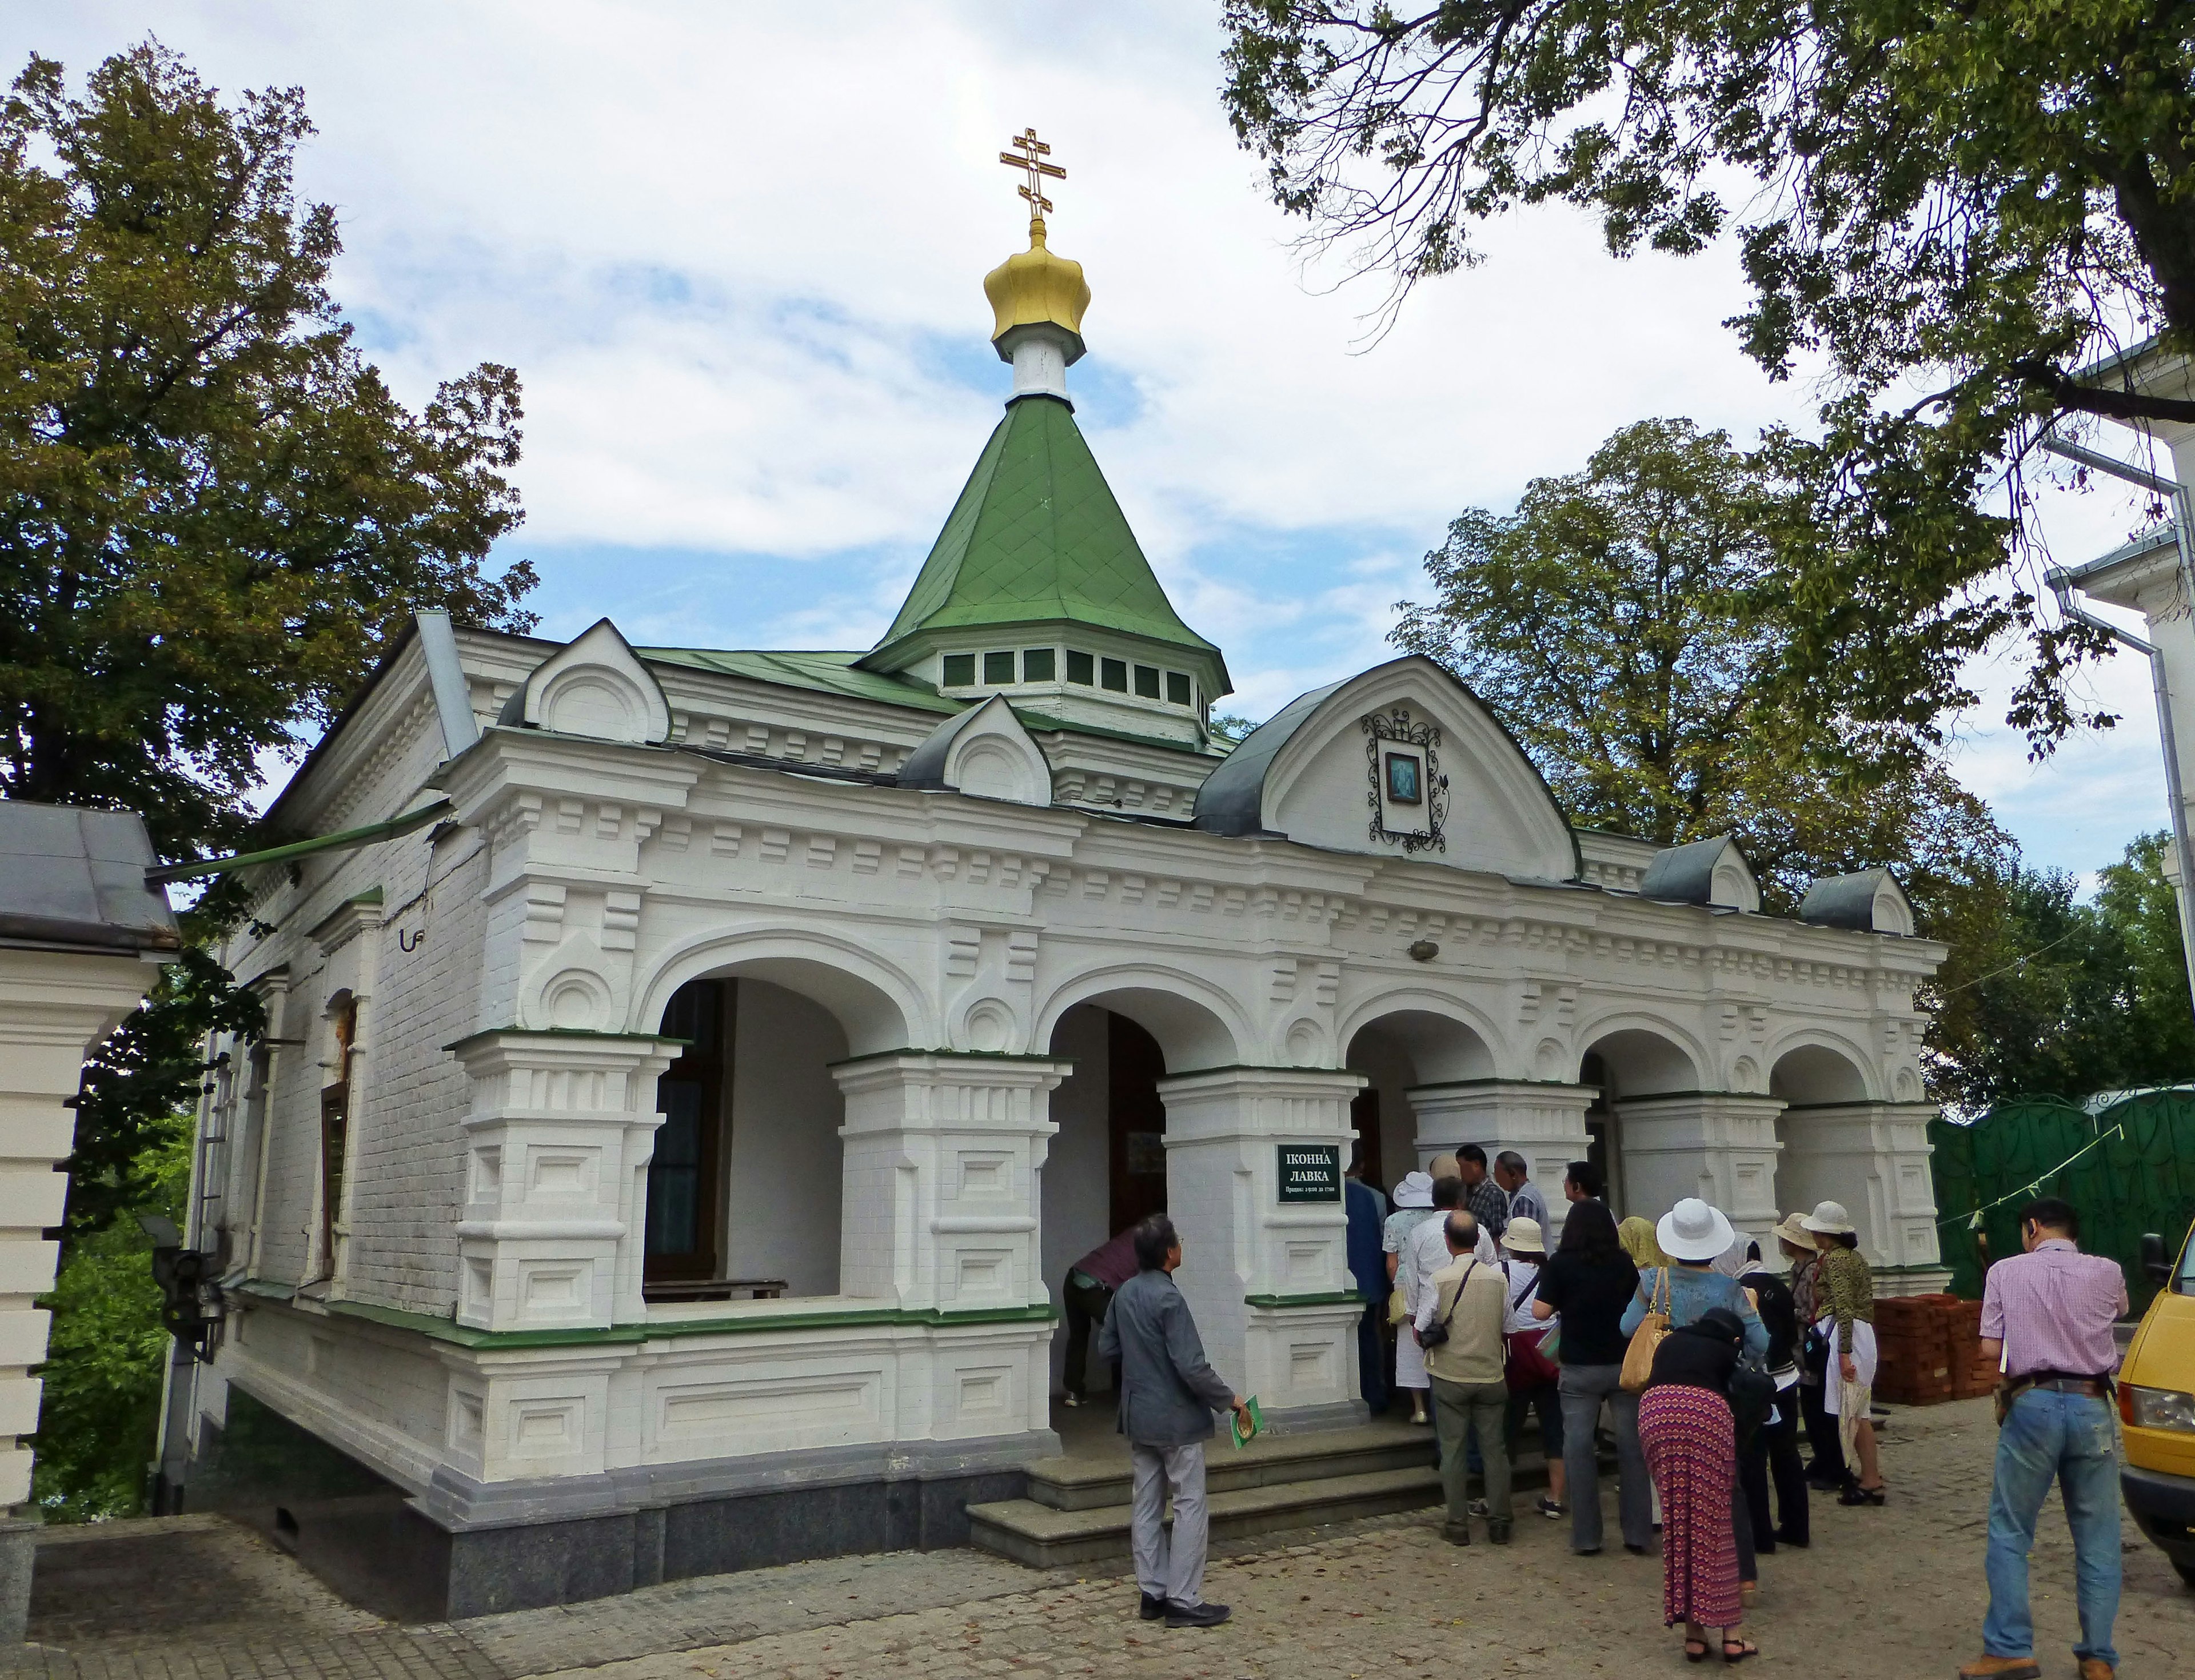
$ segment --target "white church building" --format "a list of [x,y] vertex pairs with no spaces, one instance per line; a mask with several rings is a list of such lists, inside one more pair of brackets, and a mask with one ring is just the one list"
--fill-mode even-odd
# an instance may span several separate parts
[[1437,665],[1403,657],[1300,697],[1232,748],[1209,728],[1227,665],[1173,611],[1078,429],[1066,386],[1089,291],[1039,222],[985,285],[1014,392],[887,636],[854,653],[631,647],[608,617],[567,645],[423,621],[299,768],[269,819],[283,832],[331,838],[246,870],[251,915],[222,959],[269,1004],[266,1040],[229,1045],[205,1105],[192,1242],[218,1255],[227,1310],[205,1361],[180,1373],[163,1455],[169,1504],[265,1503],[308,1561],[372,1601],[441,1616],[585,1598],[655,1581],[842,1551],[964,1543],[968,1502],[1016,1496],[1028,1463],[1058,1451],[1059,1289],[1073,1261],[1146,1211],[1167,1208],[1186,1237],[1180,1282],[1222,1374],[1295,1430],[1361,1417],[1339,1172],[1355,1148],[1382,1183],[1466,1141],[1522,1152],[1556,1211],[1566,1161],[1598,1159],[1620,1214],[1705,1194],[1757,1234],[1788,1207],[1845,1201],[1889,1292],[1939,1287],[1915,990],[1942,959],[1883,871],[1818,883],[1798,918],[1764,915],[1745,860],[1722,839],[1669,849],[1573,826],[1501,722]]

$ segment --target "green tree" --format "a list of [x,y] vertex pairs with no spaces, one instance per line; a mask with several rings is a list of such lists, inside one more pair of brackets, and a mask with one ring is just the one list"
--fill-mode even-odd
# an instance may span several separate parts
[[[1923,750],[1944,713],[1970,700],[1959,678],[1964,657],[2014,629],[2027,634],[2034,657],[2011,714],[2044,747],[2083,721],[2062,681],[2066,660],[2104,647],[2081,626],[2044,624],[2030,594],[1999,571],[2023,526],[2017,463],[2045,423],[2064,414],[2195,422],[2195,403],[2076,376],[2084,359],[2158,330],[2169,348],[2195,353],[2195,0],[2073,0],[2047,6],[1919,0],[1433,0],[1411,11],[1377,0],[1227,0],[1224,104],[1240,141],[1265,160],[1276,202],[1360,267],[1391,278],[1391,307],[1415,283],[1477,261],[1474,227],[1515,207],[1564,199],[1598,213],[1610,250],[1695,253],[1724,234],[1737,240],[1754,298],[1732,323],[1749,354],[1777,379],[1818,357],[1829,373],[1819,436],[1772,438],[1783,474],[1807,492],[1776,555],[1793,611],[1782,680],[1815,722],[1881,724]],[[2008,517],[1984,516],[1976,500],[2008,473]]]
[[1641,422],[1615,433],[1575,475],[1532,480],[1512,515],[1467,510],[1426,561],[1433,600],[1402,604],[1396,642],[1454,669],[1510,726],[1576,821],[1670,844],[1720,833],[1735,834],[1761,879],[1767,901],[1788,910],[1814,877],[1882,863],[1899,865],[1917,896],[2007,854],[2009,840],[1939,764],[1880,727],[1831,739],[1795,727],[1778,679],[1792,640],[1790,602],[1777,591],[1776,538],[1794,493],[1770,459],[1737,451],[1726,434],[1680,419]]
[[[516,604],[535,579],[524,561],[492,572],[487,556],[521,515],[507,474],[519,457],[520,385],[510,369],[485,364],[446,383],[414,414],[360,355],[326,284],[341,243],[331,207],[297,202],[291,176],[297,147],[312,132],[298,89],[257,91],[226,104],[171,51],[150,41],[104,60],[72,98],[58,63],[33,55],[0,109],[0,797],[139,810],[163,858],[180,860],[243,839],[265,757],[289,752],[351,694],[417,607],[439,606],[470,622],[524,630],[534,622]],[[195,1090],[204,1031],[256,1031],[257,1009],[208,958],[194,953],[91,1059],[78,1120],[68,1230],[72,1240],[103,1227],[139,1196],[147,1140]],[[217,928],[233,902],[216,889],[190,918],[194,932]]]
[[2163,870],[2170,837],[2162,833],[2142,836],[2130,844],[2123,860],[2105,869],[2094,900],[2079,902],[2076,878],[2065,872],[2014,869],[1962,882],[1943,903],[1937,935],[1952,941],[1959,959],[1933,989],[1931,1085],[1959,1113],[1973,1116],[2013,1097],[2056,1095],[2077,1102],[2101,1091],[2175,1083],[2195,1077],[2195,1031],[2175,901]]
[[[52,1292],[40,1301],[54,1311],[35,1447],[33,1499],[50,1519],[86,1521],[132,1515],[141,1508],[146,1467],[154,1450],[163,1376],[171,1341],[162,1326],[160,1294],[151,1279],[149,1240],[133,1221],[118,1222],[72,1245]],[[130,1181],[142,1188],[136,1210],[182,1219],[190,1174],[191,1126],[179,1115],[153,1131],[141,1154],[130,1163]]]
[[516,604],[534,578],[523,561],[491,575],[488,549],[521,517],[507,473],[519,456],[520,385],[510,369],[485,364],[445,384],[418,414],[401,404],[359,352],[325,283],[340,245],[332,208],[297,203],[291,187],[296,148],[312,131],[299,89],[256,91],[226,105],[173,53],[151,41],[103,61],[71,98],[59,63],[33,55],[0,108],[0,789],[7,797],[138,809],[169,860],[239,839],[264,753],[284,751],[343,703],[418,607],[442,606],[468,621],[524,630],[533,622]]

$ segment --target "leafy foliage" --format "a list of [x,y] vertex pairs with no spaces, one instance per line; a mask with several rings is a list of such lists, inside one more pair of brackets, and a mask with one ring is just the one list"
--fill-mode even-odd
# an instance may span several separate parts
[[254,92],[227,106],[176,55],[151,40],[99,65],[80,99],[69,97],[60,64],[33,55],[0,108],[0,791],[13,797],[139,809],[166,859],[239,838],[261,753],[291,748],[298,731],[339,707],[418,607],[443,606],[464,620],[524,630],[533,622],[516,604],[534,578],[523,561],[493,577],[483,567],[491,544],[521,517],[507,473],[519,457],[520,384],[510,369],[486,364],[444,385],[420,413],[410,412],[360,355],[325,283],[341,243],[331,207],[296,203],[291,181],[296,148],[312,132],[299,90]]
[[[54,1311],[35,1450],[33,1499],[49,1520],[86,1521],[133,1515],[141,1508],[146,1467],[154,1451],[163,1372],[172,1341],[160,1324],[160,1294],[152,1280],[149,1240],[132,1220],[118,1222],[72,1246],[51,1293],[40,1303]],[[130,1208],[181,1219],[188,1190],[191,1128],[187,1118],[173,1115],[164,1124],[145,1129],[145,1146],[123,1175],[141,1194]]]
[[2169,1084],[2195,1078],[2195,1014],[2191,1010],[2177,904],[2163,872],[2170,837],[2159,832],[2136,838],[2121,862],[2106,868],[2093,902],[2077,902],[2076,879],[2064,872],[2013,870],[1971,880],[1939,902],[1937,935],[1953,941],[1960,969],[1940,975],[1932,1002],[1936,1015],[1929,1043],[1932,1085],[1956,1111],[1971,1116],[2013,1098],[2054,1094],[2077,1101],[2102,1091]]
[[[1610,250],[1695,253],[1724,234],[1737,239],[1754,301],[1730,325],[1772,377],[1818,357],[1832,385],[1817,439],[1774,438],[1783,475],[1806,493],[1777,560],[1795,610],[1782,682],[1808,716],[1928,736],[1943,711],[1969,701],[1956,676],[1963,656],[2014,629],[2028,635],[2034,659],[2011,715],[2042,748],[2083,722],[2061,681],[2067,660],[2102,651],[2082,626],[2044,624],[2027,591],[1996,575],[2022,530],[2018,463],[2045,421],[2060,414],[2195,421],[2195,403],[2138,389],[2130,377],[2083,381],[2082,360],[2157,329],[2169,348],[2195,352],[2195,0],[2077,0],[1981,6],[1949,0],[1437,0],[1407,14],[1380,0],[1226,0],[1225,106],[1241,142],[1266,160],[1276,202],[1394,283],[1391,308],[1417,282],[1476,261],[1472,226],[1516,207],[1562,199],[1598,211]],[[1976,499],[2009,472],[2008,518],[1983,517]]]
[[1453,669],[1508,723],[1576,822],[1672,844],[1725,832],[1737,836],[1772,903],[1789,909],[1814,877],[1893,862],[1924,902],[1933,884],[2011,855],[2008,837],[1907,730],[1849,728],[1835,736],[1803,729],[1786,706],[1780,679],[1794,637],[1792,603],[1780,588],[1777,555],[1798,499],[1772,455],[1739,452],[1725,434],[1681,419],[1642,422],[1615,433],[1575,475],[1533,480],[1510,516],[1476,509],[1460,516],[1426,564],[1437,593],[1430,604],[1404,604],[1394,640]]

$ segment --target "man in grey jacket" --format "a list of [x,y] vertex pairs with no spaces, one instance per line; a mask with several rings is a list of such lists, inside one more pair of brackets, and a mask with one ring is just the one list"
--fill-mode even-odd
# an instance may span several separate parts
[[[1144,1620],[1164,1619],[1170,1628],[1212,1626],[1228,1620],[1230,1607],[1201,1601],[1208,1533],[1203,1442],[1214,1434],[1213,1413],[1232,1410],[1246,1433],[1251,1426],[1246,1404],[1211,1370],[1190,1312],[1171,1275],[1182,1262],[1182,1242],[1163,1213],[1149,1216],[1134,1228],[1133,1240],[1139,1271],[1116,1291],[1099,1338],[1100,1360],[1117,1361],[1121,1373],[1119,1430],[1130,1441],[1132,1474],[1132,1539]],[[1174,1517],[1171,1543],[1161,1522],[1167,1487],[1172,1488]]]

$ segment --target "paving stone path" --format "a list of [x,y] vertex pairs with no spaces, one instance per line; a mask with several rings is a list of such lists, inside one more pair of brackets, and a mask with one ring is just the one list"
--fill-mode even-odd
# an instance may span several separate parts
[[[1429,1512],[1224,1547],[1209,1574],[1207,1595],[1236,1605],[1236,1620],[1211,1632],[1172,1632],[1136,1619],[1133,1584],[1109,1574],[1036,1572],[969,1551],[844,1559],[663,1585],[616,1600],[421,1627],[396,1627],[349,1608],[247,1528],[208,1516],[58,1532],[42,1543],[32,1632],[39,1645],[0,1660],[0,1671],[102,1680],[229,1680],[228,1677],[500,1680],[586,1673],[591,1680],[857,1680],[917,1674],[928,1680],[1022,1676],[1299,1680],[1399,1676],[1608,1676],[1684,1672],[1675,1637],[1660,1628],[1658,1560],[1570,1555],[1566,1525],[1521,1517],[1512,1547],[1445,1545]],[[1816,1545],[1763,1560],[1764,1594],[1748,1631],[1765,1648],[1754,1673],[1805,1673],[1810,1680],[1894,1680],[1950,1674],[1978,1648],[1989,1459],[1995,1443],[1986,1401],[1896,1413],[1884,1453],[1894,1499],[1881,1510],[1816,1506]],[[2195,1673],[2195,1597],[2128,1525],[2120,1640],[2126,1680]],[[2035,1601],[2045,1675],[2071,1675],[2072,1554],[2054,1499],[2035,1557]]]

